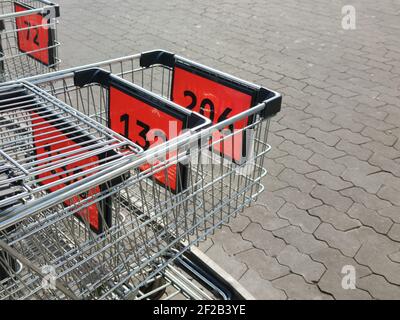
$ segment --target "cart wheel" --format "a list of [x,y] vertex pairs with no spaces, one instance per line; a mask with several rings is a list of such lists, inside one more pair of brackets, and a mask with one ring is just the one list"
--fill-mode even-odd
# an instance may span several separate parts
[[[146,294],[155,290],[165,285],[166,284],[166,280],[162,277],[157,277],[155,280],[150,283],[140,288],[141,291],[145,294]],[[148,296],[147,298],[151,300],[158,300],[163,296],[166,291],[166,287],[161,289]]]

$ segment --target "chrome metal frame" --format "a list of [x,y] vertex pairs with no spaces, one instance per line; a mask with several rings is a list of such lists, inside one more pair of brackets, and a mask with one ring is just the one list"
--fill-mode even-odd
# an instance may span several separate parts
[[[16,288],[11,294],[8,286],[0,286],[0,297],[13,298],[35,298],[49,295],[54,298],[126,299],[160,273],[167,274],[171,264],[190,248],[203,240],[217,228],[253,203],[264,189],[261,180],[265,175],[264,159],[271,147],[267,143],[270,118],[263,118],[264,109],[281,97],[278,93],[272,91],[271,97],[247,110],[220,123],[190,130],[171,140],[139,154],[123,158],[107,168],[107,172],[95,172],[88,177],[18,207],[13,208],[0,215],[0,247],[11,256],[15,249],[35,266],[52,265],[57,269],[57,279],[63,286],[46,293],[38,282],[40,277],[33,277],[32,272],[18,273],[9,270],[11,282]],[[101,124],[107,123],[107,90],[98,85],[76,86],[74,82],[75,72],[95,67],[106,69],[126,80],[164,97],[170,99],[172,69],[164,65],[140,66],[141,54],[29,78],[24,81],[36,86]],[[75,218],[74,214],[83,208],[87,208],[106,198],[112,198],[113,224],[98,235],[92,233]],[[248,130],[252,131],[253,143],[253,153],[247,163],[239,164],[224,159],[220,155],[210,151],[213,145],[225,145],[232,137]],[[168,178],[168,170],[179,163],[185,163],[188,168],[188,187],[177,194],[156,183],[156,175],[161,174]],[[120,182],[66,209],[62,202],[97,186],[106,184],[119,177],[123,177]],[[213,140],[213,133],[252,115],[254,121],[238,131]],[[246,85],[257,88],[254,84],[230,77]],[[205,153],[208,160],[207,164],[201,159]],[[165,157],[166,153],[172,150],[172,156]],[[32,287],[26,288],[27,278]]]
[[[0,82],[4,82],[18,79],[57,70],[61,61],[58,56],[60,43],[57,39],[57,30],[59,9],[58,5],[46,0],[0,0],[0,22],[4,28],[0,32]],[[54,38],[54,43],[40,49],[23,52],[19,49],[18,40],[19,32],[29,31],[33,34],[34,29],[40,31],[40,28],[51,28]],[[16,22],[18,18],[25,17],[35,14],[46,14],[50,12],[54,13],[54,17],[50,17],[48,22],[44,21],[41,25],[28,26],[25,28],[18,28]],[[43,57],[42,52],[45,53],[52,51],[54,56],[54,61],[46,65],[33,57],[36,56]],[[25,5],[33,8],[22,12],[14,12],[14,3]]]

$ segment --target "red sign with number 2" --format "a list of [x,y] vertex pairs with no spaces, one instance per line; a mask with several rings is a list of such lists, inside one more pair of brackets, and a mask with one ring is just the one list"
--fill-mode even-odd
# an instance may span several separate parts
[[[52,64],[50,60],[49,48],[50,38],[50,30],[48,26],[47,27],[48,21],[41,13],[35,13],[16,18],[16,26],[18,30],[18,47],[20,51],[25,53],[42,63],[48,66]],[[15,12],[23,12],[31,9],[15,2]]]

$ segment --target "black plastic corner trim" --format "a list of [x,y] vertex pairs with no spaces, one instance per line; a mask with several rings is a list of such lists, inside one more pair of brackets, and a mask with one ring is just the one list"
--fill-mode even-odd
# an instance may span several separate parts
[[[281,111],[282,100],[282,96],[276,96],[276,94],[276,93],[270,91],[264,88],[259,89],[258,103],[266,102],[266,105],[261,115],[264,119],[271,117],[275,115]],[[265,100],[268,100],[274,97],[277,97],[268,102]]]
[[74,85],[77,86],[82,87],[88,84],[97,83],[104,86],[109,86],[111,80],[111,76],[110,72],[104,70],[99,68],[90,68],[92,69],[88,69],[74,72]]
[[157,51],[151,51],[142,53],[140,59],[140,66],[146,68],[156,64],[159,64],[173,68],[175,64],[175,55],[172,53],[165,51],[159,50],[155,50]]
[[55,10],[55,14],[56,16],[54,17],[59,18],[60,16],[60,6],[58,5],[56,5],[54,6]]
[[[192,112],[188,117],[187,128],[194,128],[200,126],[200,125],[204,125],[204,119],[198,116],[198,114],[194,112]],[[211,122],[210,124],[205,127],[207,127],[212,125]]]
[[[54,6],[55,12],[55,17],[53,18],[59,18],[60,16],[60,8],[57,4],[57,6]],[[47,11],[46,9],[45,15],[49,15],[51,12],[51,11],[49,8]]]

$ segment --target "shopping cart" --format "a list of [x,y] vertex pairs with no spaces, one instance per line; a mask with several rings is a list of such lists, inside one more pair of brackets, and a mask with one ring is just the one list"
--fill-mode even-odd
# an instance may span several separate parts
[[0,0],[0,82],[4,82],[38,74],[42,74],[56,69],[60,63],[58,56],[58,48],[60,44],[57,40],[57,30],[58,18],[60,14],[59,6],[48,1],[44,0]]
[[[179,261],[190,248],[203,240],[217,228],[255,201],[263,189],[261,178],[265,176],[264,159],[270,147],[267,143],[269,119],[280,110],[281,98],[279,94],[163,51],[155,51],[27,79],[29,85],[39,87],[99,124],[131,140],[144,149],[143,153],[118,157],[118,163],[108,165],[107,172],[95,172],[58,190],[45,194],[38,200],[27,201],[24,205],[13,207],[0,215],[1,247],[3,251],[3,288],[0,284],[0,296],[7,298],[69,298],[124,299],[131,298],[160,275],[166,278],[173,261]],[[82,224],[82,219],[76,219],[76,213],[95,205],[99,206],[111,215],[112,223],[103,223],[103,229],[99,231]],[[150,143],[143,137],[143,132],[156,129],[157,133]],[[160,118],[173,125],[175,131],[158,130],[164,125]],[[54,286],[43,286],[51,276],[55,279]],[[76,201],[66,206],[62,204],[72,198]],[[99,186],[105,186],[95,192],[88,192]],[[84,193],[91,196],[73,198]],[[180,107],[172,101],[176,102],[188,108]],[[104,202],[105,198],[113,200]]]

